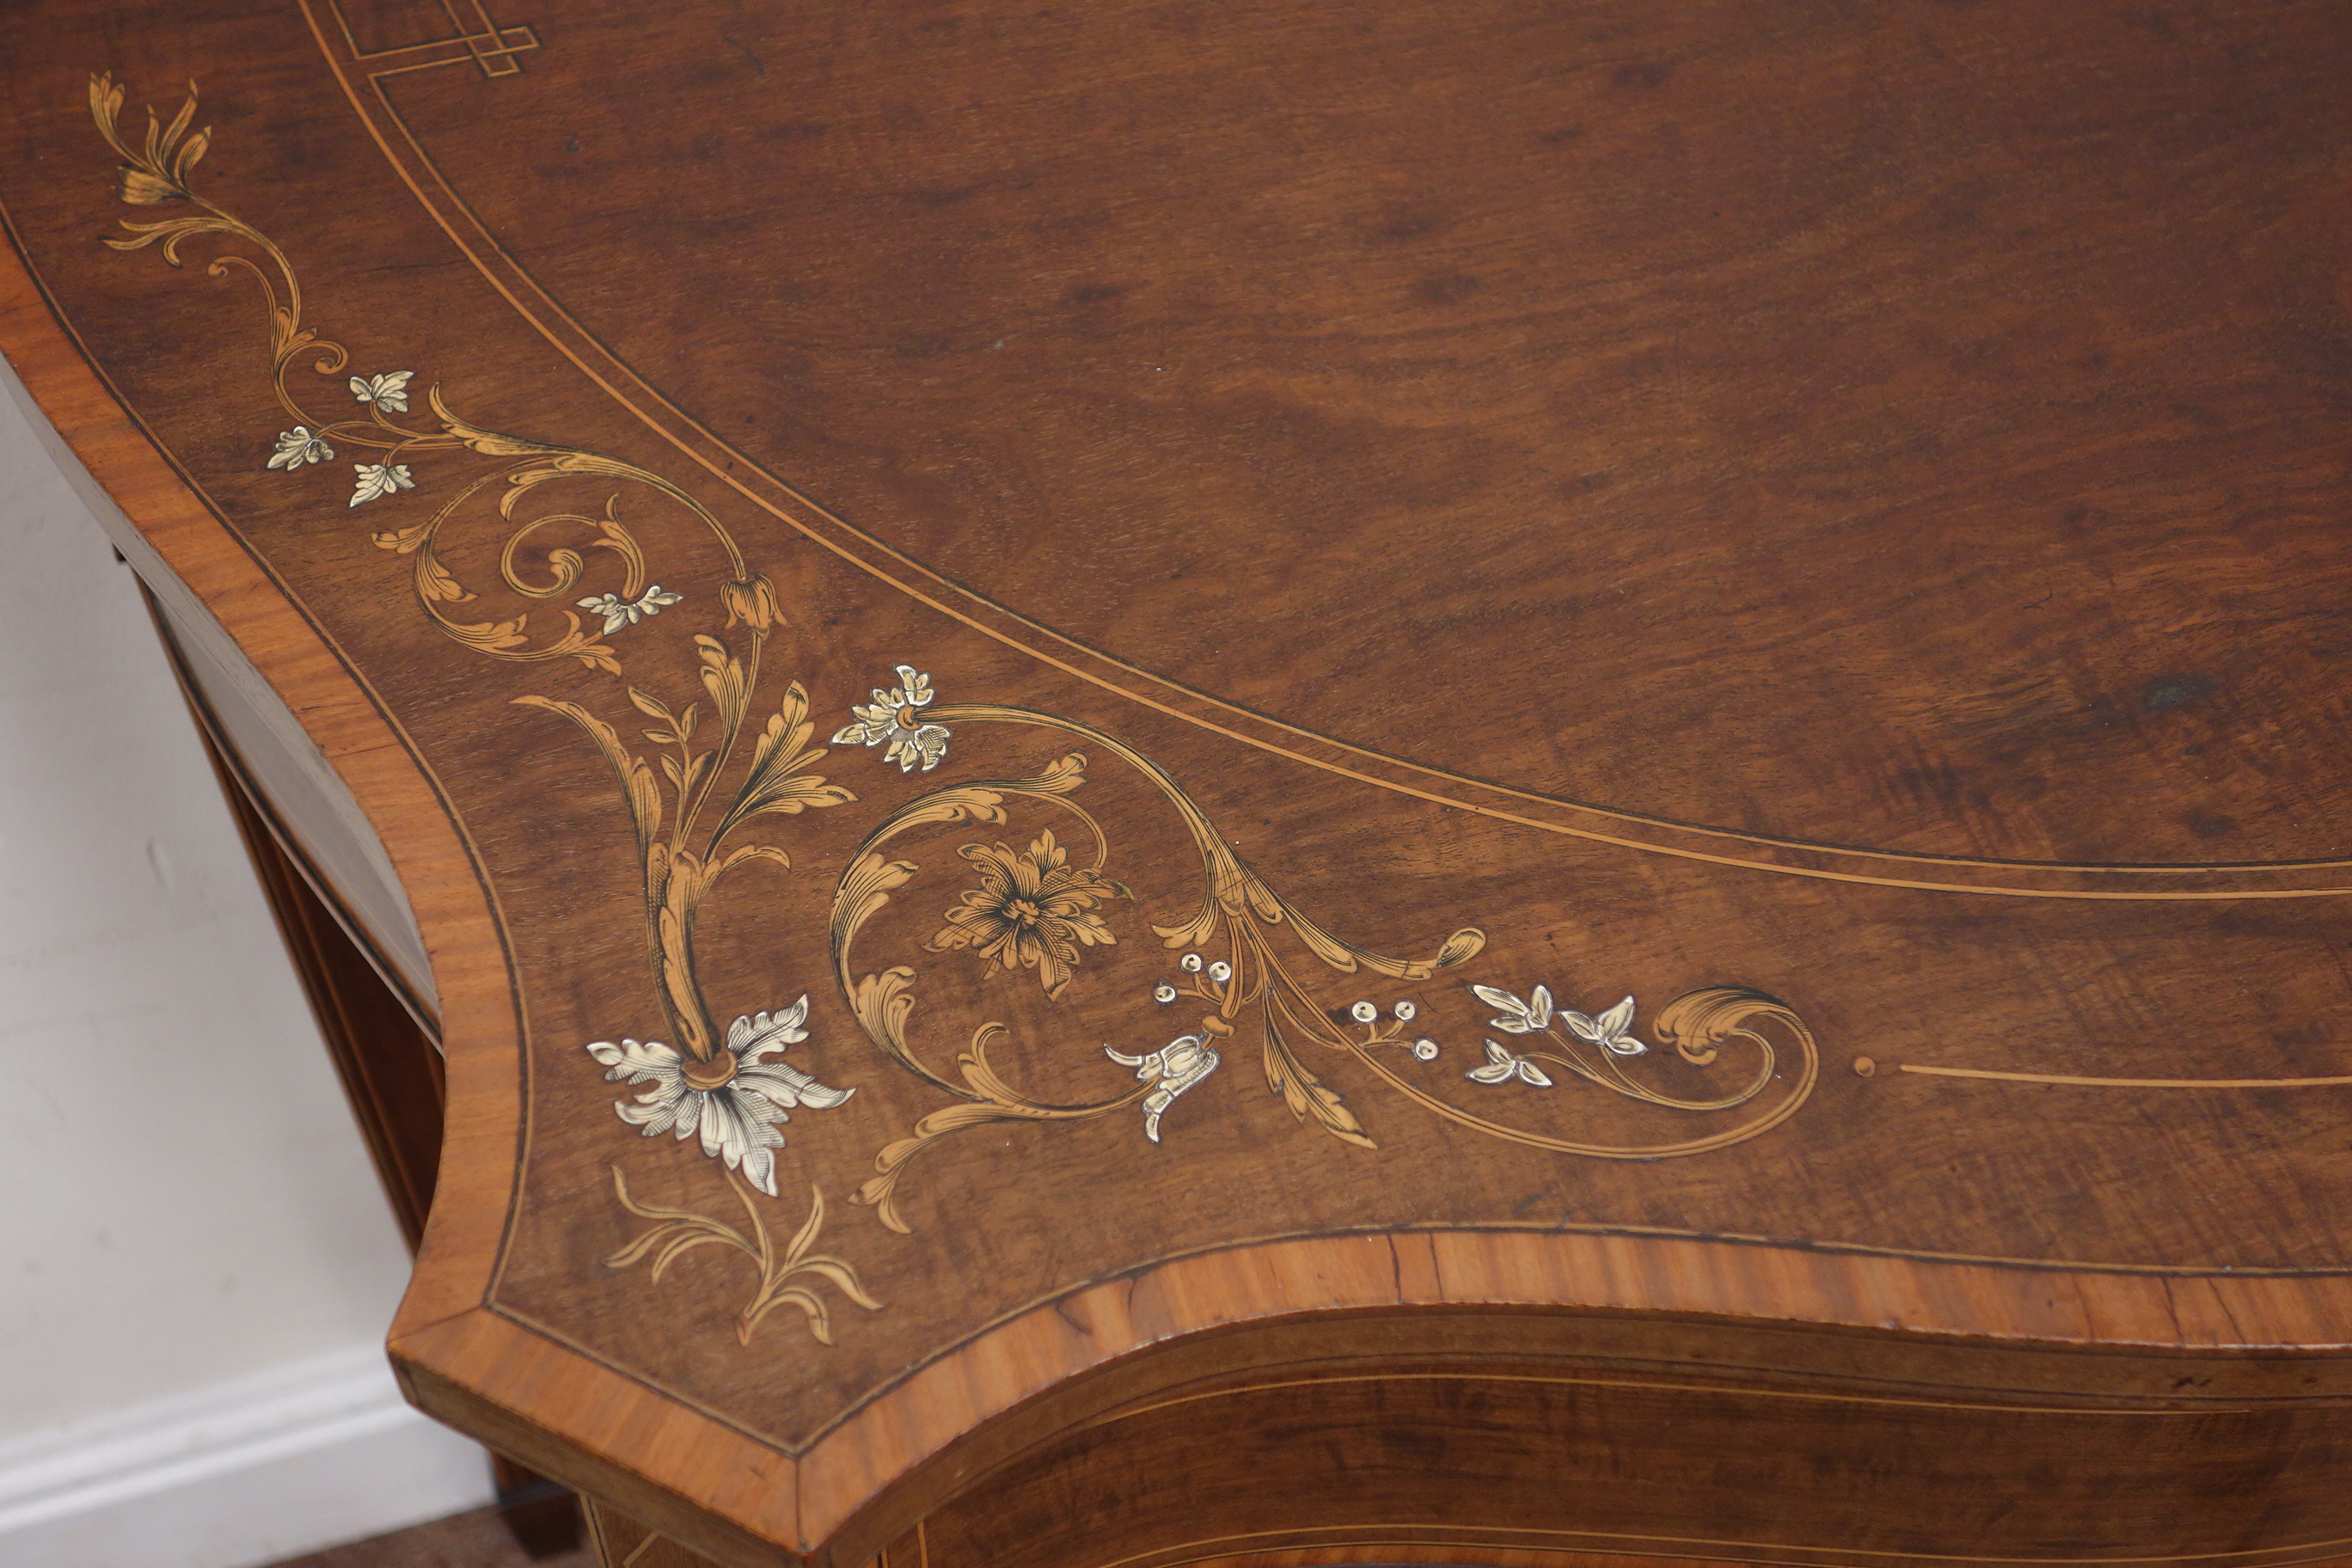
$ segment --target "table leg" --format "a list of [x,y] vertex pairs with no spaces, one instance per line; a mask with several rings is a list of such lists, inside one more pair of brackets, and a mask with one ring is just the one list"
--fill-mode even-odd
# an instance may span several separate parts
[[[420,1244],[437,1173],[446,1096],[442,1055],[428,1026],[400,999],[331,902],[332,891],[309,871],[297,847],[253,787],[189,675],[160,615],[156,622],[224,795],[315,1016],[401,1232],[412,1253]],[[512,1535],[532,1559],[574,1551],[583,1539],[580,1511],[572,1490],[499,1455],[489,1456],[498,1505]]]

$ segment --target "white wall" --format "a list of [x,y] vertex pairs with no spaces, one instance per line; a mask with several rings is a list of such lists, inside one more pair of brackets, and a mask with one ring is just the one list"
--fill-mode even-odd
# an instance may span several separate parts
[[0,1565],[17,1568],[239,1568],[475,1505],[488,1495],[480,1451],[399,1407],[379,1346],[406,1275],[406,1258],[321,1045],[127,572],[31,433],[14,378],[0,374]]

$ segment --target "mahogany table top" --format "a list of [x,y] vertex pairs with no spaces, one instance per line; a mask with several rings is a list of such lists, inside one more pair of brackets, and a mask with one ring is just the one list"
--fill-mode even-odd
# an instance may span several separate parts
[[1307,1310],[1570,1306],[2051,1343],[2314,1350],[2352,1342],[2352,774],[2343,766],[2352,443],[2352,18],[2338,5],[1427,4],[1095,4],[26,0],[0,10],[1,344],[99,480],[309,728],[383,837],[433,958],[455,1095],[441,1199],[394,1347],[421,1399],[484,1428],[530,1427],[758,1538],[821,1544],[980,1423],[1150,1343]]

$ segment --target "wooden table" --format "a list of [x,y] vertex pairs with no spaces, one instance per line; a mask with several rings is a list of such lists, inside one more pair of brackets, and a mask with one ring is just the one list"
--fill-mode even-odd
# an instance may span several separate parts
[[2344,736],[2352,577],[2352,14],[2336,3],[1769,5],[636,0],[22,0],[0,11],[0,345],[113,502],[253,791],[447,1051],[446,1148],[393,1357],[420,1406],[593,1497],[610,1561],[951,1568],[1601,1562],[1606,1554],[1818,1564],[2301,1562],[2352,1553],[2352,824]]

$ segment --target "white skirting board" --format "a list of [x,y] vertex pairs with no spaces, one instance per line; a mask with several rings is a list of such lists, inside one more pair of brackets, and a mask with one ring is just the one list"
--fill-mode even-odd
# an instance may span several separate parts
[[402,1401],[380,1345],[369,1344],[317,1356],[100,1417],[0,1441],[0,1568],[250,1568],[478,1507],[493,1498],[487,1459],[479,1447],[421,1416]]

